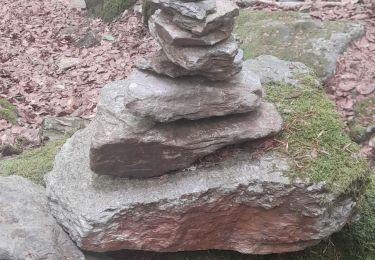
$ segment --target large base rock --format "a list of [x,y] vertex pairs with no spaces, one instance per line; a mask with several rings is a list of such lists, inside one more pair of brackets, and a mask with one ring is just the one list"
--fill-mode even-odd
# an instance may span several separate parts
[[284,175],[288,170],[288,159],[280,157],[275,154],[260,154],[244,149],[227,152],[226,156],[218,158],[212,165],[198,166],[187,171],[183,171],[162,179],[155,178],[144,180],[118,178],[97,175],[90,170],[88,158],[93,124],[86,129],[75,134],[64,146],[56,159],[54,168],[46,178],[47,192],[50,198],[50,203],[54,215],[80,247],[87,250],[100,252],[126,249],[147,250],[164,252],[173,251],[214,249],[235,250],[243,253],[260,254],[276,253],[300,250],[317,243],[323,238],[340,229],[346,222],[355,204],[350,197],[336,196],[326,190],[323,184],[312,184],[299,181],[292,181]]
[[163,175],[172,171],[187,168],[195,161],[225,146],[266,137],[278,133],[282,126],[282,119],[274,106],[269,103],[262,103],[256,111],[233,115],[196,120],[180,120],[169,123],[157,124],[153,120],[134,116],[125,107],[127,81],[112,82],[104,87],[98,105],[98,113],[94,122],[92,143],[90,154],[90,164],[92,169],[99,174],[141,178],[153,177]]
[[44,189],[21,177],[15,176],[9,177],[0,177],[0,260],[7,260],[84,260],[84,256],[50,214],[47,199],[45,195]]

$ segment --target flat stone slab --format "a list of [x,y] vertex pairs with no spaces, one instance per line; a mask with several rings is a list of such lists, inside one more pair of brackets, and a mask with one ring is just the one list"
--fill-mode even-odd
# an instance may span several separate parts
[[188,17],[195,20],[204,20],[207,16],[209,14],[216,12],[216,0],[208,0],[194,1],[172,0],[149,0],[150,4],[157,6],[157,7],[167,11],[173,13]]
[[240,71],[243,64],[243,50],[239,49],[233,63],[234,63],[230,71],[225,74],[220,73],[215,71],[211,72],[196,70],[194,71],[188,70],[176,64],[169,60],[169,59],[163,50],[159,50],[144,57],[137,62],[137,67],[142,70],[152,71],[158,74],[165,75],[173,78],[177,78],[187,76],[200,76],[212,81],[219,82],[218,78],[219,79],[224,80],[230,80],[233,76]]
[[59,225],[50,213],[47,198],[43,187],[37,185],[28,180],[18,176],[11,176],[9,177],[0,177],[0,259],[5,260],[68,260],[85,260],[84,256],[69,237]]
[[242,68],[243,57],[239,51],[238,43],[233,36],[213,46],[175,46],[167,43],[161,38],[153,27],[155,23],[149,22],[150,31],[154,38],[158,41],[169,60],[173,63],[192,73],[199,72],[199,75],[201,75],[212,80],[224,80],[231,77],[239,72]]
[[154,33],[158,35],[158,37],[162,38],[164,42],[171,45],[180,46],[211,46],[216,44],[230,37],[233,30],[234,23],[226,23],[221,27],[214,31],[208,34],[202,36],[198,36],[184,29],[182,29],[173,23],[171,16],[160,10],[159,10],[150,18],[149,23],[153,24],[149,27],[154,29]]
[[267,254],[301,250],[317,243],[322,239],[341,229],[349,217],[355,204],[350,197],[330,194],[321,182],[314,184],[297,180],[292,181],[284,175],[289,169],[288,159],[269,153],[254,153],[246,148],[231,152],[210,166],[203,167],[199,166],[171,175],[167,178],[155,178],[140,180],[98,175],[91,171],[89,165],[89,153],[94,124],[85,129],[77,133],[65,144],[56,158],[54,169],[46,176],[47,191],[54,216],[81,248],[91,251],[102,252],[124,249],[145,250],[164,252],[201,250],[212,249],[233,250],[249,254]]
[[308,68],[305,64],[298,62],[285,61],[273,56],[269,55],[262,55],[254,59],[250,59],[245,61],[243,67],[251,71],[258,76],[262,84],[262,85],[275,82],[289,84],[293,86],[297,87],[301,84],[300,79],[302,75],[308,75],[312,73],[312,69]]
[[117,81],[109,84],[103,88],[97,109],[97,116],[93,123],[95,126],[92,141],[90,155],[90,164],[92,169],[99,174],[121,176],[126,177],[145,178],[159,176],[189,167],[194,161],[228,145],[254,140],[277,134],[282,129],[282,120],[276,108],[271,103],[262,103],[255,112],[196,120],[180,120],[169,123],[156,123],[152,120],[132,115],[125,107],[127,81]]
[[200,77],[186,77],[175,79],[147,72],[137,70],[130,75],[127,81],[126,88],[125,106],[133,115],[141,117],[146,117],[158,122],[169,122],[181,119],[186,119],[193,120],[218,116],[223,116],[232,114],[245,113],[253,111],[259,107],[263,93],[261,84],[257,75],[244,68],[240,73],[225,81],[213,82]]
[[192,19],[192,18],[176,13],[174,14],[172,19],[173,23],[177,25],[181,28],[189,31],[198,36],[202,36],[212,32],[218,29],[226,24],[230,24],[233,23],[235,17],[239,15],[239,10],[238,6],[234,3],[230,1],[216,0],[216,10],[214,13],[210,14],[203,20]]
[[304,63],[309,67],[313,69],[317,75],[323,80],[327,79],[335,73],[337,59],[342,52],[355,40],[363,35],[365,31],[364,25],[359,23],[344,21],[326,21],[322,22],[314,19],[307,14],[296,12],[275,11],[256,10],[256,11],[244,9],[241,13],[237,20],[235,31],[243,41],[243,48],[249,51],[245,52],[245,58],[255,58],[261,55],[272,55],[284,60]]

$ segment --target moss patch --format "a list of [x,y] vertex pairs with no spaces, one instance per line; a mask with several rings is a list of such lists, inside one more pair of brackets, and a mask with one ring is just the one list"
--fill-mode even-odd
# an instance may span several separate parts
[[17,116],[16,107],[10,103],[10,102],[5,99],[0,98],[0,119],[6,120],[7,121],[13,124],[16,124],[17,120]]
[[19,156],[20,157],[0,161],[0,176],[18,175],[29,179],[35,183],[39,184],[43,184],[43,178],[46,173],[52,170],[54,159],[59,149],[65,141],[65,139],[47,143],[46,145],[26,152]]
[[[321,23],[313,20],[309,15],[296,12],[273,11],[273,12],[261,10],[255,11],[245,9],[241,11],[240,15],[237,21],[235,31],[241,37],[246,58],[253,58],[265,54],[272,55],[284,60],[301,62],[314,69],[315,72],[321,79],[333,72],[333,68],[337,58],[338,52],[343,51],[352,38],[358,37],[361,33],[358,27],[354,28],[354,25],[347,22],[337,21],[333,21]],[[343,34],[336,34],[336,37],[330,38],[336,33],[345,33]]]
[[319,88],[314,77],[310,76],[305,76],[301,81],[301,88],[297,89],[285,84],[271,84],[267,85],[268,99],[276,104],[285,121],[285,128],[277,139],[283,146],[282,150],[294,159],[292,169],[289,175],[293,178],[310,179],[315,182],[325,181],[330,189],[335,192],[341,193],[346,192],[354,192],[363,188],[357,186],[366,182],[369,170],[365,159],[358,156],[359,148],[357,144],[353,143],[349,137],[343,130],[339,115],[336,111],[333,103],[328,99],[323,90]]
[[347,255],[350,256],[346,259],[360,259],[371,260],[375,259],[375,175],[371,175],[371,182],[367,190],[360,203],[359,211],[360,213],[360,219],[348,226],[336,237],[340,238],[343,243],[339,243],[348,251]]
[[350,134],[353,139],[358,142],[362,142],[367,136],[366,137],[367,129],[368,127],[375,124],[375,96],[373,96],[365,99],[359,102],[355,107],[355,111],[353,120],[349,122],[349,124]]
[[136,0],[86,0],[87,7],[91,15],[102,18],[105,22],[110,22],[114,19],[124,11],[130,7],[135,4]]

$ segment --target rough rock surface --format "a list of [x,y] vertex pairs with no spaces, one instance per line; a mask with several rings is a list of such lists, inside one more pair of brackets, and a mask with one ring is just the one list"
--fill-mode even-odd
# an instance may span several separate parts
[[249,70],[244,69],[237,75],[225,81],[213,82],[200,77],[186,77],[177,79],[173,79],[155,74],[147,73],[137,70],[131,74],[127,81],[126,90],[125,106],[133,115],[141,117],[146,117],[158,122],[166,122],[175,121],[183,118],[193,120],[217,116],[250,112],[259,107],[263,92],[261,84],[258,77]]
[[153,24],[149,27],[154,29],[153,33],[158,35],[164,42],[171,45],[180,46],[211,46],[216,44],[230,37],[233,29],[234,23],[226,23],[221,27],[214,31],[206,35],[202,36],[197,36],[190,32],[180,28],[171,21],[172,19],[164,11],[158,10],[151,18],[149,22]]
[[56,158],[55,167],[46,177],[47,190],[53,214],[69,233],[79,246],[86,250],[102,252],[123,249],[130,249],[160,251],[174,251],[216,249],[234,250],[245,253],[258,254],[276,253],[300,250],[317,243],[322,239],[339,230],[345,224],[355,205],[351,198],[344,196],[337,196],[327,191],[322,183],[314,184],[291,180],[283,175],[288,169],[288,159],[271,154],[255,155],[245,148],[211,166],[179,172],[163,180],[156,178],[140,180],[97,175],[90,170],[88,157],[93,124],[86,129],[75,134],[64,146]]
[[159,8],[170,12],[188,17],[193,19],[200,20],[204,20],[208,14],[214,13],[216,9],[216,0],[205,0],[195,1],[173,0],[150,0],[151,3]]
[[332,76],[336,68],[336,62],[339,56],[348,46],[352,41],[363,35],[365,30],[364,26],[358,23],[343,21],[327,21],[323,22],[313,19],[307,14],[296,12],[277,11],[273,12],[261,10],[255,11],[244,9],[238,18],[235,31],[240,36],[243,41],[243,48],[249,51],[244,53],[246,58],[254,58],[266,54],[272,55],[284,60],[301,62],[312,68],[319,77],[324,80]]
[[43,119],[42,126],[39,132],[40,140],[56,140],[64,138],[68,134],[74,132],[87,126],[90,121],[88,120],[77,117],[56,117],[48,116]]
[[239,49],[233,65],[231,67],[232,71],[224,73],[220,73],[203,71],[190,71],[182,67],[171,62],[163,50],[159,50],[152,54],[148,55],[137,62],[137,68],[144,70],[152,71],[158,74],[166,75],[170,77],[175,78],[186,76],[201,76],[206,78],[212,81],[217,81],[228,79],[232,78],[226,75],[234,75],[240,71],[243,64],[243,50]]
[[9,177],[0,177],[0,259],[5,260],[39,260],[43,259],[64,260],[84,260],[84,256],[50,214],[49,210],[48,201],[43,188],[21,177],[15,176]]
[[206,35],[206,34],[216,30],[226,24],[233,22],[234,17],[238,16],[239,12],[239,9],[237,5],[229,1],[216,0],[216,12],[207,16],[205,20],[201,21],[184,16],[180,14],[174,14],[172,19],[175,24],[184,29],[190,31],[194,34],[198,36]]
[[[164,51],[161,49],[144,57],[139,60],[136,65],[138,69],[152,71],[156,73],[168,76],[174,78],[191,75],[194,75],[194,72],[191,72],[182,67],[175,64],[169,60]],[[201,74],[198,71],[196,74],[197,75]]]
[[281,82],[289,84],[297,87],[300,83],[298,77],[302,75],[308,75],[311,69],[302,63],[298,62],[293,62],[281,60],[276,57],[269,55],[262,55],[254,59],[249,59],[244,62],[243,67],[251,71],[259,77],[262,84],[266,84],[272,82]]
[[125,80],[111,83],[104,87],[98,105],[98,114],[93,123],[95,126],[92,140],[90,156],[90,164],[93,170],[100,174],[143,178],[163,175],[172,171],[187,168],[196,160],[225,146],[257,139],[276,134],[281,130],[282,120],[274,105],[267,103],[262,103],[257,110],[253,112],[191,121],[187,120],[180,120],[175,122],[160,124],[155,124],[152,120],[134,116],[125,108],[124,101],[127,83]]
[[234,75],[240,71],[242,67],[242,62],[243,58],[242,53],[238,51],[238,45],[233,36],[213,46],[190,46],[186,47],[180,46],[175,46],[167,43],[163,38],[159,36],[154,27],[153,18],[156,14],[150,18],[149,24],[151,33],[162,47],[166,55],[171,62],[178,65],[191,72],[192,71],[198,72],[211,80],[224,80]]

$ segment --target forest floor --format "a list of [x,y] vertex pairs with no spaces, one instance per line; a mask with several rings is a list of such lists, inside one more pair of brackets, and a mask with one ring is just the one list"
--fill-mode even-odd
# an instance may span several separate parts
[[[15,143],[19,137],[25,138],[35,145],[39,143],[38,131],[45,116],[73,116],[89,119],[94,117],[96,104],[100,89],[108,82],[126,78],[133,68],[137,59],[154,50],[156,46],[142,22],[140,17],[129,10],[111,24],[106,24],[98,19],[88,18],[86,12],[67,7],[62,1],[18,0],[3,0],[0,12],[0,98],[8,101],[15,106],[17,118],[15,123],[0,118],[0,144]],[[343,53],[339,59],[336,74],[326,82],[327,93],[336,104],[346,126],[355,114],[355,105],[364,99],[375,95],[375,3],[370,4],[372,0],[364,0],[363,3],[327,6],[310,6],[305,10],[318,19],[325,20],[349,19],[366,23],[367,31],[364,37],[358,40]],[[362,142],[362,151],[369,157],[375,157],[374,137]],[[278,8],[261,4],[252,8],[257,9],[261,8],[274,9]]]
[[64,5],[62,1],[48,1],[32,0],[28,1],[14,0],[4,0],[0,9],[0,97],[9,101],[16,107],[17,115],[17,122],[13,124],[0,118],[0,144],[13,143],[21,136],[29,139],[31,143],[38,144],[38,130],[45,116],[74,116],[88,119],[93,117],[99,92],[103,86],[111,81],[126,78],[138,58],[153,50],[154,43],[143,24],[140,17],[130,12],[110,24],[106,24],[98,19],[88,18],[86,12],[70,8]]

